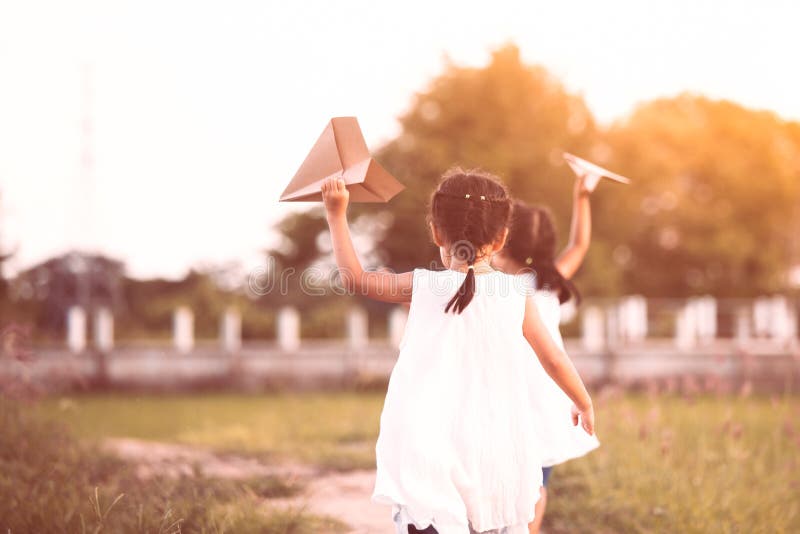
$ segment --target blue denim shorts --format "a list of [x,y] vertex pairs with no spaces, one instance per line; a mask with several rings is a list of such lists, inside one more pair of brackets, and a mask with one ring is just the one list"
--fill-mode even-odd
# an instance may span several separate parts
[[542,485],[546,487],[553,468],[552,466],[548,467],[543,467],[542,470],[543,476],[543,480]]

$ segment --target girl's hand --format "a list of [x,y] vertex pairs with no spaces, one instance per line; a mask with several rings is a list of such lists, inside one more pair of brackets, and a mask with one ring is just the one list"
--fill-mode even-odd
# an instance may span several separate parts
[[586,183],[586,176],[582,175],[581,177],[576,178],[574,186],[574,195],[577,197],[586,196],[590,195],[591,191],[587,188]]
[[340,177],[331,177],[324,181],[321,189],[325,208],[328,218],[334,217],[345,216],[349,199],[349,192],[346,187],[344,180]]
[[581,411],[574,404],[571,409],[572,421],[574,426],[577,426],[580,421],[582,427],[590,436],[594,434],[594,411],[591,405],[587,410]]

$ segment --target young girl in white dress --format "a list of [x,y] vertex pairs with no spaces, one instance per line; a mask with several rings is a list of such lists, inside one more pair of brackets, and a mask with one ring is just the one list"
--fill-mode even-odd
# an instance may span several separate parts
[[[589,193],[582,179],[577,179],[574,188],[572,223],[569,242],[565,249],[556,257],[556,234],[551,215],[547,209],[539,206],[530,206],[520,201],[514,201],[509,235],[505,248],[494,258],[493,266],[507,273],[516,273],[535,287],[533,297],[542,321],[558,346],[564,348],[559,326],[561,315],[561,304],[572,298],[579,302],[580,296],[571,279],[582,263],[589,245],[591,233],[591,219]],[[537,389],[541,394],[533,399],[543,436],[541,443],[544,482],[536,508],[535,520],[529,525],[529,534],[538,534],[547,503],[547,483],[553,466],[584,455],[600,446],[597,438],[580,431],[566,421],[572,402],[540,366],[536,365]]]
[[380,433],[376,447],[377,473],[373,499],[393,506],[393,517],[397,533],[469,534],[473,533],[526,534],[542,481],[542,430],[530,402],[535,390],[532,368],[536,354],[542,367],[575,404],[573,422],[592,435],[595,423],[591,399],[569,359],[552,339],[518,278],[492,269],[489,259],[505,245],[511,208],[507,191],[492,175],[455,170],[447,173],[432,196],[429,218],[432,235],[447,269],[439,272],[422,269],[400,274],[363,270],[352,244],[346,217],[349,194],[342,179],[332,177],[321,186],[335,257],[343,284],[351,291],[387,302],[411,302],[407,326],[397,362],[392,373],[381,418]]

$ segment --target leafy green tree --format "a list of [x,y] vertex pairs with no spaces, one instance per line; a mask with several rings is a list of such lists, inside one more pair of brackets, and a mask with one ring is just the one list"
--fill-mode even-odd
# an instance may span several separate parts
[[273,259],[277,268],[293,267],[298,270],[302,270],[314,264],[322,252],[319,245],[319,235],[327,228],[324,213],[320,207],[303,212],[297,212],[289,214],[278,223],[276,228],[282,239],[281,243],[275,248],[268,251],[269,256]]
[[121,304],[122,294],[123,264],[116,260],[99,255],[73,252],[54,257],[31,267],[19,273],[13,281],[15,297],[14,306],[11,315],[13,320],[27,322],[34,327],[34,335],[41,338],[63,339],[67,311],[72,306],[79,305],[91,314],[100,307],[105,307],[115,311]]
[[402,133],[379,153],[380,158],[409,187],[389,205],[389,222],[376,244],[386,264],[398,269],[408,269],[434,261],[439,257],[431,243],[425,219],[429,197],[443,172],[453,165],[482,168],[499,175],[509,187],[514,196],[532,202],[546,203],[552,207],[562,227],[566,228],[570,205],[571,177],[561,157],[563,150],[584,153],[591,147],[596,135],[594,120],[582,99],[567,92],[562,85],[543,68],[524,65],[516,47],[508,46],[495,51],[490,62],[485,68],[470,68],[448,65],[442,75],[433,80],[427,89],[417,95],[409,112],[400,119]]
[[796,259],[800,212],[800,124],[783,121],[772,113],[750,110],[729,101],[716,101],[688,94],[641,105],[627,120],[612,127],[606,135],[612,167],[636,179],[634,184],[620,193],[615,209],[597,216],[595,223],[601,235],[614,235],[626,250],[618,256],[618,269],[624,280],[624,290],[659,296],[679,296],[706,293],[722,296],[746,296],[786,290],[788,269]]
[[[669,297],[708,293],[720,296],[745,296],[787,290],[789,268],[800,260],[800,123],[783,121],[772,113],[750,110],[736,104],[686,94],[642,104],[630,116],[602,132],[581,98],[566,91],[544,68],[524,65],[515,46],[497,49],[486,68],[468,68],[450,65],[415,97],[408,112],[400,118],[401,133],[378,152],[378,159],[408,187],[387,205],[353,205],[355,227],[368,228],[376,249],[368,262],[402,271],[439,261],[425,221],[430,195],[443,172],[453,165],[483,168],[499,175],[517,198],[551,207],[563,243],[567,238],[573,176],[561,158],[565,150],[606,165],[634,179],[630,187],[603,182],[592,195],[593,237],[588,256],[575,281],[586,296],[608,296],[630,293]],[[279,227],[291,252],[278,257],[287,265],[308,266],[327,252],[318,246],[326,225],[320,209],[289,217]]]

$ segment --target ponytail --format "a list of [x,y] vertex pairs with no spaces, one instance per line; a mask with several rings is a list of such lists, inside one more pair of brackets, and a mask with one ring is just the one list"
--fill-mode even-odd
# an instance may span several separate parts
[[449,312],[452,306],[454,313],[460,314],[472,300],[474,296],[476,286],[474,269],[474,265],[470,263],[464,281],[454,296],[449,301],[445,309],[445,313]]

